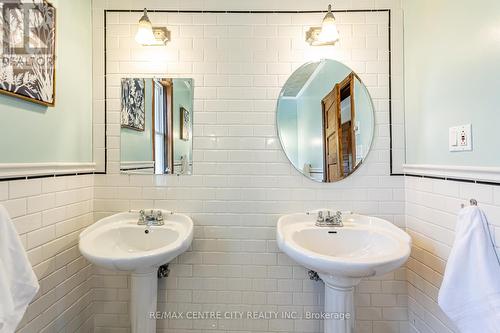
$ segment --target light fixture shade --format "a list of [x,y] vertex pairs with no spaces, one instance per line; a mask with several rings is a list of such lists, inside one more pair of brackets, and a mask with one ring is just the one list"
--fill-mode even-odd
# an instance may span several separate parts
[[310,45],[314,46],[333,45],[338,42],[340,38],[338,30],[335,22],[335,18],[331,10],[331,5],[328,6],[328,11],[323,20],[321,27],[311,27],[306,34],[306,40]]
[[141,18],[139,22],[139,26],[135,37],[136,42],[143,45],[147,45],[152,43],[155,41],[155,37],[153,32],[153,28],[151,22],[148,17],[146,7],[144,10],[144,14]]
[[335,21],[335,17],[331,11],[331,5],[328,6],[328,12],[323,20],[320,33],[318,39],[320,43],[328,43],[333,44],[339,40],[339,35]]

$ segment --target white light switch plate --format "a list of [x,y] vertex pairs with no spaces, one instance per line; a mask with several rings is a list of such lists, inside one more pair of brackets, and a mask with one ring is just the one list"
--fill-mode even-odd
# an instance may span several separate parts
[[458,151],[472,151],[472,139],[471,124],[466,124],[468,125],[464,125],[452,127],[449,128],[449,152]]

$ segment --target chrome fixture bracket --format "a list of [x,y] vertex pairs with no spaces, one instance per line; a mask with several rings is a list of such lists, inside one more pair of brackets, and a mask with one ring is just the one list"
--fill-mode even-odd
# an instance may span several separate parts
[[146,46],[163,46],[167,44],[171,39],[171,32],[165,27],[152,27],[152,31],[154,36],[154,41],[150,43],[145,44],[141,44],[141,45]]
[[[315,42],[316,42],[321,31],[321,27],[310,27],[308,31],[306,31],[306,42],[310,44],[311,45]],[[329,44],[332,45],[334,44]]]
[[324,42],[320,42],[318,41],[322,28],[320,27],[310,27],[308,31],[306,31],[306,41],[309,45],[314,46],[332,46],[336,44],[339,40]]
[[[470,206],[478,206],[478,201],[476,199],[472,198],[469,201]],[[461,208],[464,208],[466,205],[462,203],[461,206]]]
[[169,41],[171,40],[171,32],[165,27],[153,27],[152,30],[153,30],[153,34],[157,43],[151,44],[154,45],[164,45]]

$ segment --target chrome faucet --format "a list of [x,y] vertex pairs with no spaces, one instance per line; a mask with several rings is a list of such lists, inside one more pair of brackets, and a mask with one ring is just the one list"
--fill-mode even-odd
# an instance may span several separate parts
[[156,226],[160,226],[164,225],[163,216],[161,210],[159,210],[155,212],[151,209],[150,214],[146,214],[145,210],[140,210],[139,212],[140,216],[138,221],[137,224],[139,225]]
[[343,227],[342,216],[342,212],[340,211],[336,211],[335,215],[332,216],[330,211],[328,209],[326,212],[326,218],[324,215],[323,211],[318,211],[318,213],[316,221],[316,226],[323,227]]

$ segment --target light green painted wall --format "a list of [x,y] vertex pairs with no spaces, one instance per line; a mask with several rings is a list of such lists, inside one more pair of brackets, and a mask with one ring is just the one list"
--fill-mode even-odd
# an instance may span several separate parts
[[0,163],[83,162],[92,162],[92,54],[91,1],[85,0],[54,0],[50,2],[56,7],[57,28],[56,45],[56,107],[46,107],[24,101],[14,97],[0,95]]
[[120,150],[122,162],[141,161],[141,162],[148,161],[153,161],[152,124],[152,113],[153,103],[152,94],[153,84],[152,79],[145,79],[145,131],[139,131],[123,127],[121,130],[121,148]]
[[[405,56],[405,96],[407,151],[407,164],[418,164],[465,165],[472,166],[498,166],[500,163],[498,127],[500,123],[500,0],[461,1],[445,0],[404,0]],[[473,139],[473,152],[448,152],[448,127],[472,123]]]

